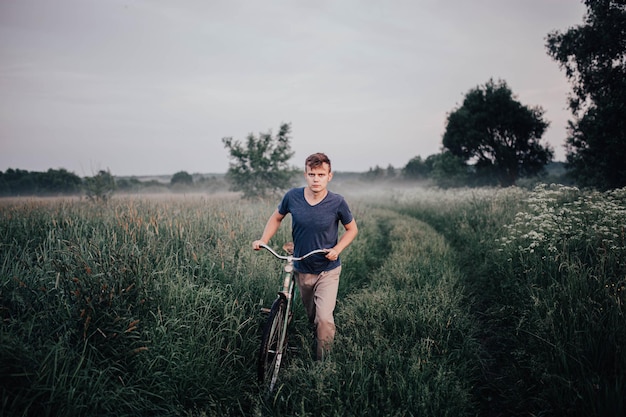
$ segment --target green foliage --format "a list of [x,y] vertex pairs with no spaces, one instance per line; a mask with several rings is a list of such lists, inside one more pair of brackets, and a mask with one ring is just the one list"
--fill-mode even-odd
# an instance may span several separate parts
[[175,173],[172,177],[170,181],[170,185],[192,185],[193,183],[193,176],[185,171],[180,171]]
[[530,108],[523,105],[514,98],[512,92],[504,81],[495,82],[490,80],[484,85],[470,90],[466,95],[462,105],[449,114],[443,140],[443,147],[466,162],[474,160],[475,176],[484,181],[496,178],[501,186],[513,186],[520,177],[536,175],[553,158],[553,152],[549,145],[541,145],[540,140],[548,125],[543,118],[543,111],[540,107]]
[[8,168],[6,172],[0,172],[0,194],[5,196],[14,195],[53,194],[72,194],[80,191],[82,183],[81,178],[75,174],[71,173],[64,169],[50,169],[45,172],[31,172],[24,170]]
[[459,157],[449,152],[445,151],[439,154],[430,156],[426,159],[431,168],[430,176],[437,185],[443,188],[460,187],[468,184],[470,176],[468,168],[464,161]]
[[428,163],[431,161],[430,157],[426,160],[422,160],[421,156],[416,156],[409,161],[402,170],[402,174],[404,178],[409,179],[425,179],[429,177],[432,170],[432,164]]
[[402,175],[404,179],[413,180],[429,180],[434,184],[442,188],[460,187],[465,186],[472,185],[471,169],[466,164],[464,160],[448,151],[428,156],[424,161],[420,156],[415,157],[409,161],[402,171]]
[[579,184],[607,189],[622,187],[626,185],[626,98],[626,9],[623,1],[607,0],[584,0],[587,11],[582,25],[570,28],[564,32],[554,31],[547,36],[547,47],[549,55],[559,63],[572,85],[573,91],[568,104],[574,116],[574,121],[570,122],[569,135],[567,139],[567,161],[572,174]]
[[86,177],[84,180],[84,187],[87,198],[92,201],[104,203],[108,201],[108,200],[116,189],[116,185],[114,177],[111,174],[109,170],[100,170],[97,174],[91,177]]
[[130,178],[120,178],[116,179],[116,187],[119,191],[126,192],[137,192],[149,185],[143,182],[136,178],[132,177]]
[[377,165],[373,168],[370,167],[370,169],[362,175],[362,178],[366,180],[393,180],[397,177],[397,173],[395,168],[391,164],[385,169]]
[[532,377],[546,382],[553,409],[576,411],[586,415],[622,415],[626,405],[626,356],[622,353],[626,342],[626,333],[623,328],[626,281],[626,239],[624,232],[626,225],[626,189],[606,193],[582,192],[575,188],[558,186],[538,186],[528,198],[528,209],[517,214],[500,241],[503,258],[507,260],[520,285],[528,284],[526,298],[522,300],[517,331],[529,336],[526,355],[531,351],[534,356],[525,358],[546,365],[543,372],[533,372]]
[[402,204],[405,211],[435,226],[456,249],[472,302],[469,307],[476,319],[483,369],[478,398],[483,406],[479,415],[559,415],[564,416],[623,415],[626,407],[626,358],[623,353],[626,343],[626,329],[623,325],[625,306],[626,225],[625,190],[605,194],[586,192],[573,188],[539,186],[531,193],[512,188],[497,193],[487,190],[455,191],[428,198],[420,194],[408,197]]
[[295,171],[289,166],[288,162],[295,153],[291,151],[290,138],[291,124],[282,124],[277,135],[273,137],[271,131],[259,134],[258,138],[251,133],[248,137],[245,146],[231,137],[222,138],[225,148],[229,151],[231,161],[227,174],[232,183],[232,191],[243,191],[243,198],[262,198],[275,195],[291,186]]

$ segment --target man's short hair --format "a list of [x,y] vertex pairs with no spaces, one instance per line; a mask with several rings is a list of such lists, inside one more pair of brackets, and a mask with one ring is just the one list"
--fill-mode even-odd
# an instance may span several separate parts
[[328,164],[330,173],[331,169],[331,162],[327,155],[323,153],[315,153],[306,158],[305,167],[312,168],[316,168],[321,167],[324,163]]

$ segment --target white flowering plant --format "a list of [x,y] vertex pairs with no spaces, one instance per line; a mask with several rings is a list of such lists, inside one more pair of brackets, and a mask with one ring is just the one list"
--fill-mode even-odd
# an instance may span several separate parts
[[500,240],[503,248],[513,248],[522,252],[532,253],[539,249],[555,256],[565,251],[590,252],[601,256],[611,252],[623,257],[626,247],[625,233],[626,227],[626,188],[614,190],[606,193],[581,191],[577,188],[558,185],[547,185],[543,184],[536,187],[527,199],[528,210],[517,214],[513,223],[507,226],[508,234]]
[[528,271],[537,267],[537,263],[551,263],[561,271],[576,264],[578,268],[587,269],[592,277],[604,285],[620,305],[624,302],[622,292],[626,287],[626,188],[618,189],[606,192],[584,191],[574,187],[541,184],[527,198],[528,210],[517,213],[513,222],[506,226],[505,236],[499,239],[500,249],[509,256],[509,261],[519,261],[524,270]]

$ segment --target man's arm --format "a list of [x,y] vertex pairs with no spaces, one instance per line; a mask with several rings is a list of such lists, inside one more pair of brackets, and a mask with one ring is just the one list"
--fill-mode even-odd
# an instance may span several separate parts
[[253,250],[259,250],[261,244],[267,245],[279,228],[283,219],[284,219],[285,215],[279,213],[278,210],[275,210],[268,220],[264,229],[261,239],[257,240],[252,243]]
[[338,242],[334,247],[330,249],[326,256],[327,259],[332,260],[336,260],[341,252],[350,245],[350,244],[358,234],[358,228],[355,220],[353,219],[350,223],[344,225],[345,231],[340,238]]

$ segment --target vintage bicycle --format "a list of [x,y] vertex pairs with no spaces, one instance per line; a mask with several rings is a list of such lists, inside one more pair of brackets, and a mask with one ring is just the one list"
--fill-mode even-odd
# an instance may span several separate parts
[[258,359],[258,380],[265,385],[270,393],[274,390],[282,362],[287,351],[287,334],[292,315],[293,301],[296,287],[293,272],[293,261],[300,261],[316,254],[327,253],[328,249],[320,249],[314,250],[300,257],[293,257],[293,243],[288,243],[282,247],[288,252],[287,256],[280,255],[270,247],[266,245],[259,245],[278,259],[286,262],[283,268],[284,273],[282,287],[270,309],[262,309],[268,316],[263,329]]

